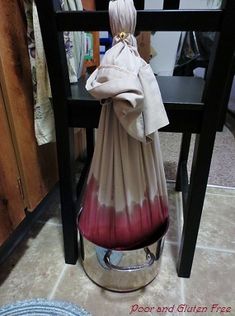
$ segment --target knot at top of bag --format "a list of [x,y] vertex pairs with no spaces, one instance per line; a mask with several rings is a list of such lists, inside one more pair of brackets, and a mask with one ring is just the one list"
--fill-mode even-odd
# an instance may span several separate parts
[[136,46],[136,40],[134,36],[137,15],[133,0],[121,0],[117,1],[109,1],[109,16],[111,29],[113,37],[113,45],[121,41],[130,45]]

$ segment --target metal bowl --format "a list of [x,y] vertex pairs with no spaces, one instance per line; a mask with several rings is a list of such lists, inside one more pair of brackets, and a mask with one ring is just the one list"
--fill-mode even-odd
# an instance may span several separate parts
[[151,238],[148,243],[137,249],[127,250],[123,250],[105,249],[87,240],[84,236],[80,235],[81,261],[85,272],[90,279],[95,283],[105,289],[117,292],[128,292],[137,290],[149,284],[158,274],[160,268],[161,256],[163,248],[165,236],[168,228],[168,219],[165,224],[155,233],[155,238]]

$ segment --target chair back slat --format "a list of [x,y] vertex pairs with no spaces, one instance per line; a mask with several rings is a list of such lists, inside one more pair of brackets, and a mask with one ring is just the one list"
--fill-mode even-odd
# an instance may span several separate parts
[[175,9],[179,9],[180,4],[180,0],[164,0],[163,5],[163,9],[166,10]]
[[[106,10],[108,9],[109,1],[111,0],[95,0],[96,9],[97,11]],[[145,0],[134,0],[134,3],[137,10],[143,10],[144,8]],[[175,0],[177,1],[179,0]]]
[[[192,30],[197,31],[219,31],[221,27],[222,15],[222,10],[164,10],[145,10],[137,12],[137,22],[136,31],[188,31]],[[102,11],[86,12],[78,11],[72,11],[68,12],[56,12],[56,22],[58,31],[104,31],[110,29],[108,11]]]

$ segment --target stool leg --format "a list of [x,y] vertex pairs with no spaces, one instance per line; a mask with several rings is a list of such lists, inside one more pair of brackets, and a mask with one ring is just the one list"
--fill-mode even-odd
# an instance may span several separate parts
[[197,238],[203,206],[208,178],[210,166],[214,143],[216,133],[212,130],[211,132],[203,135],[197,135],[195,143],[194,155],[193,160],[190,183],[189,188],[187,199],[185,207],[185,217],[182,234],[180,249],[177,267],[178,276],[188,278],[186,277],[190,277],[192,264],[196,245]]
[[177,170],[176,181],[175,190],[178,191],[182,191],[182,167],[183,163],[187,164],[189,152],[190,145],[191,139],[191,133],[183,133],[181,143],[180,153],[178,165]]
[[76,215],[76,205],[75,207],[76,195],[75,177],[74,166],[75,162],[74,155],[74,128],[66,128],[63,133],[60,134],[60,137],[57,137],[57,147],[58,163],[59,171],[60,187],[61,209],[62,224],[63,230],[64,248],[65,262],[69,264],[76,264],[78,257],[78,242],[77,238]]
[[77,198],[79,208],[82,200],[82,196],[84,193],[86,183],[89,172],[91,161],[93,156],[94,148],[94,129],[92,128],[86,128],[86,161],[81,173],[77,187]]

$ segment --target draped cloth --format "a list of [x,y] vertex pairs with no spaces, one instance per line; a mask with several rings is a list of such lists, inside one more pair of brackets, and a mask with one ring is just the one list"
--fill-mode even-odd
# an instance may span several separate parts
[[132,0],[118,0],[109,2],[109,10],[110,24],[113,36],[113,47],[107,51],[100,65],[87,80],[86,89],[96,98],[101,100],[102,108],[93,158],[86,186],[82,208],[78,223],[80,232],[89,240],[102,247],[113,249],[133,249],[146,242],[168,221],[168,204],[167,191],[162,159],[158,135],[158,129],[168,124],[167,116],[164,108],[156,79],[150,67],[140,56],[137,50],[136,40],[133,34],[136,26],[136,11]]

